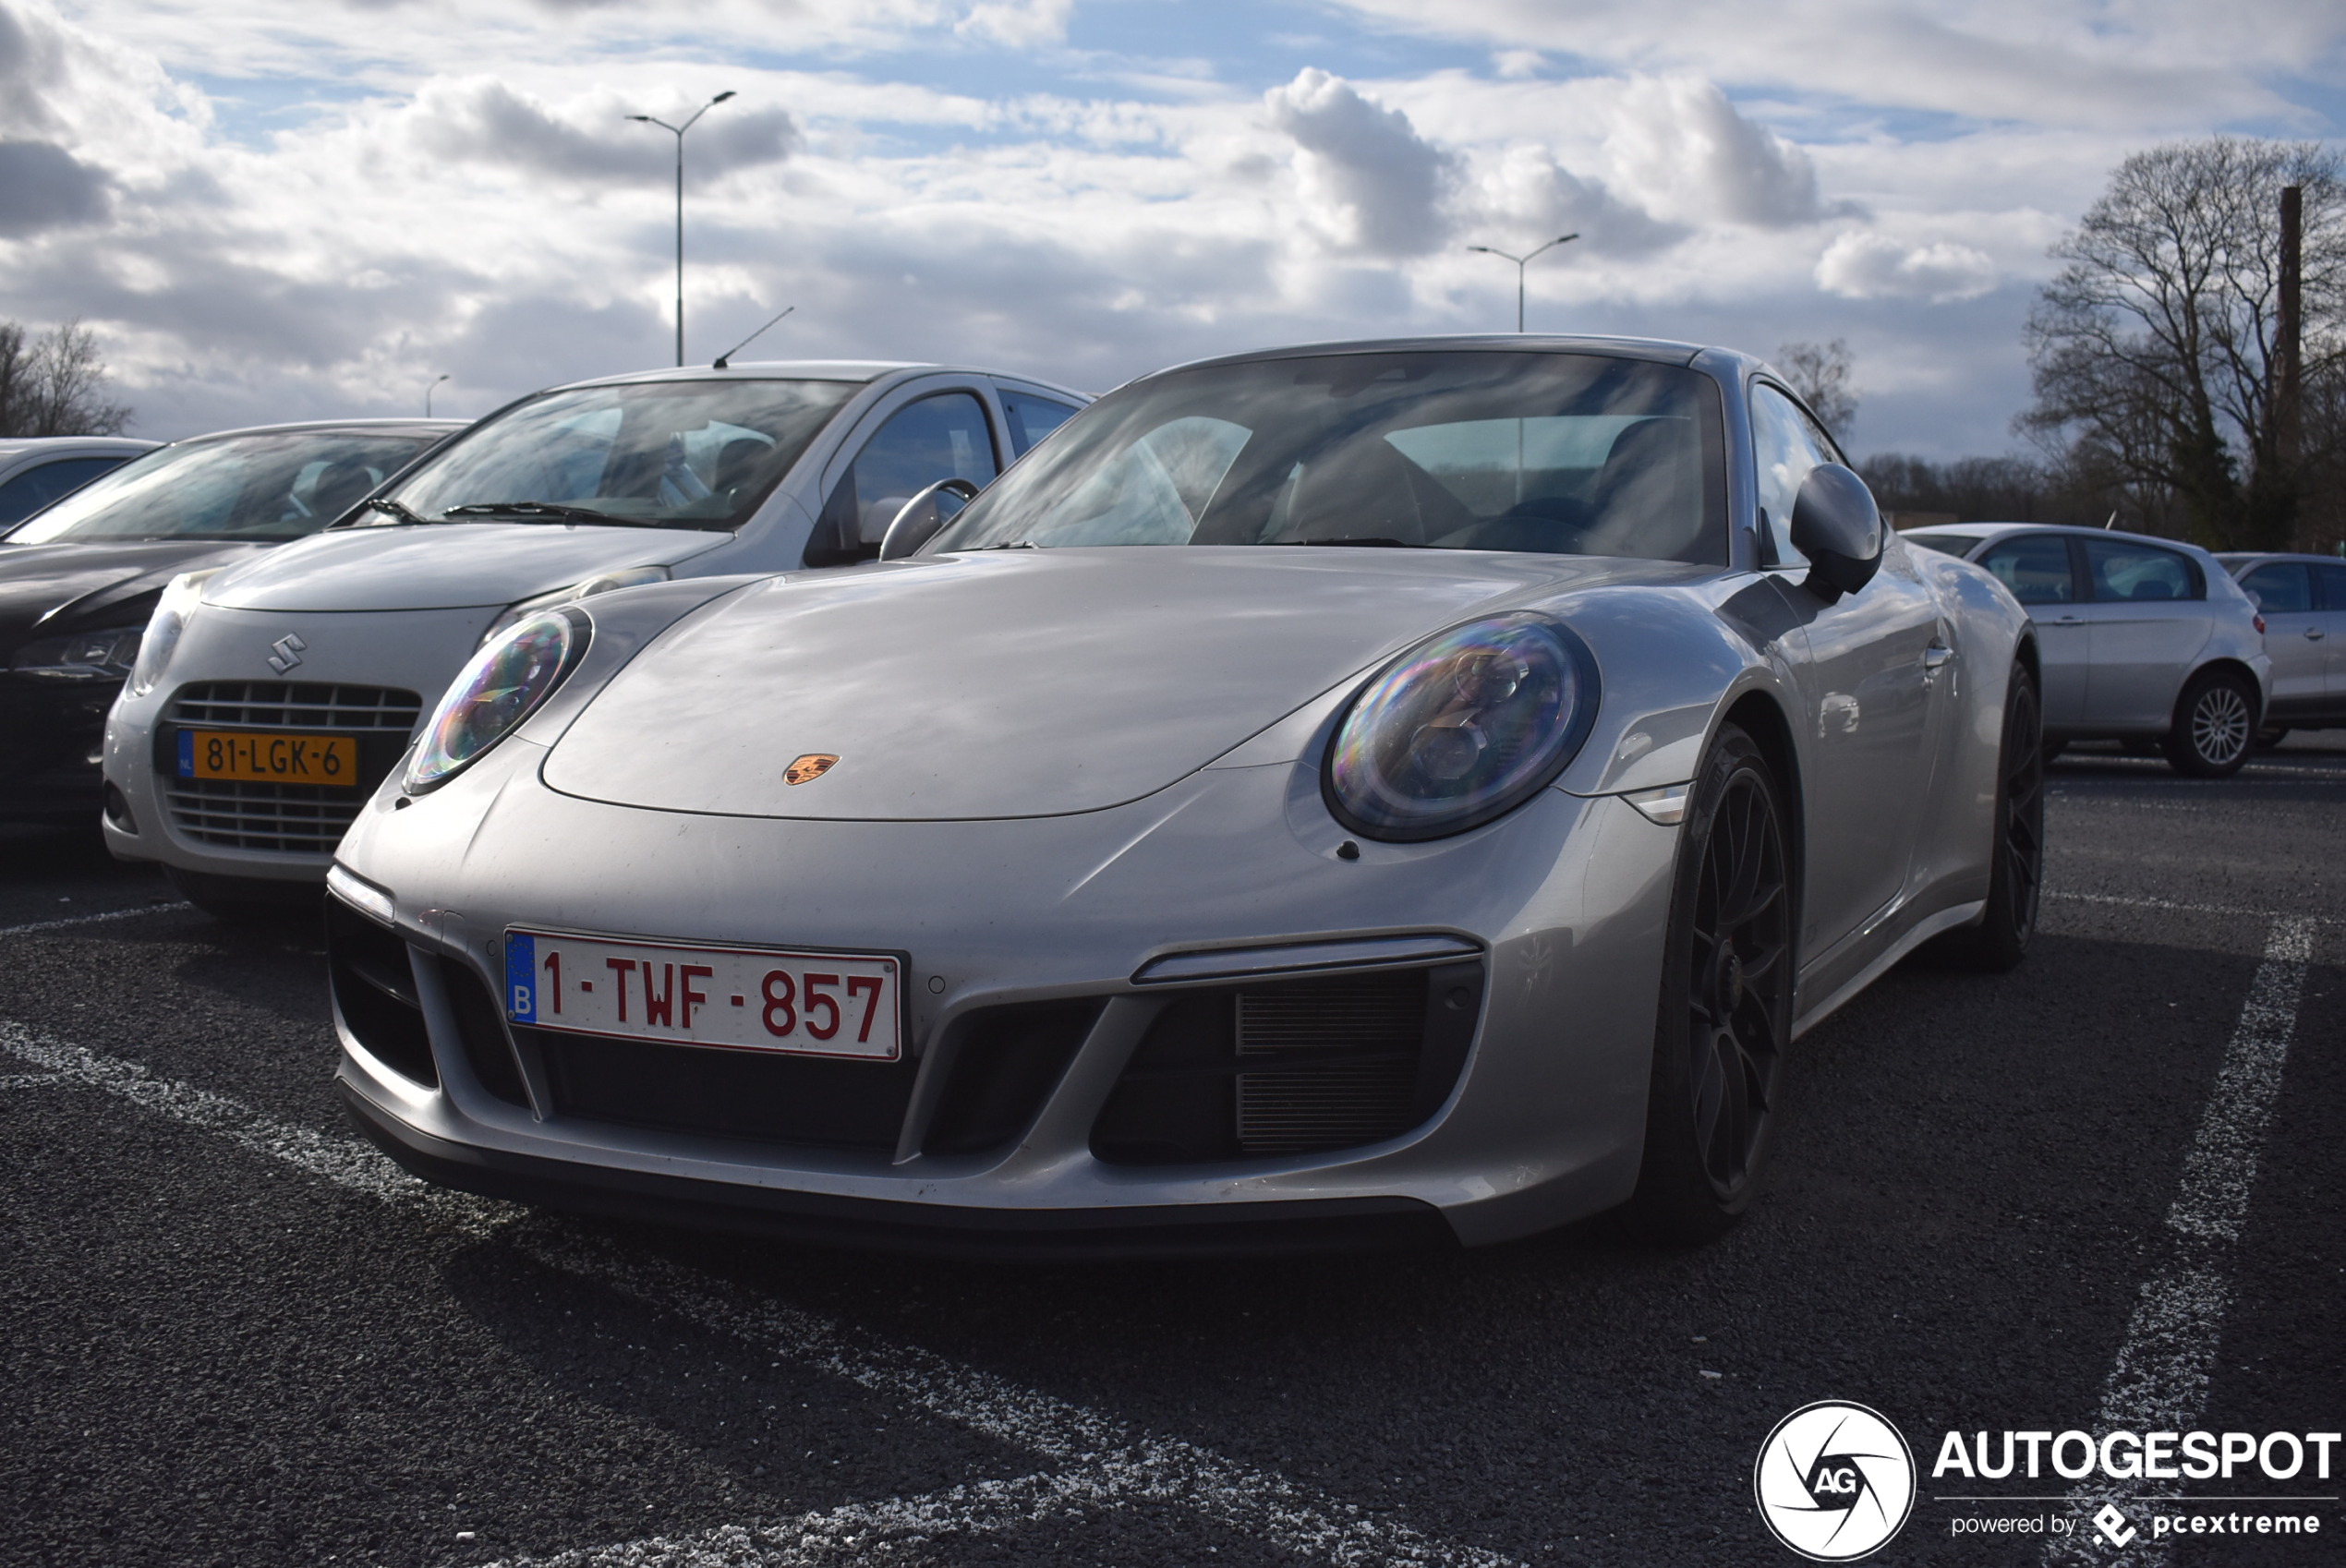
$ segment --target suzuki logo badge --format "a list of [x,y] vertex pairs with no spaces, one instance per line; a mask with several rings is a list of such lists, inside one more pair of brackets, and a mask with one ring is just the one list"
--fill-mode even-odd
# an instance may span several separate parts
[[301,663],[301,653],[308,645],[298,634],[289,633],[274,642],[266,662],[279,674],[284,674]]
[[785,769],[783,777],[786,784],[793,786],[805,783],[824,776],[840,759],[836,754],[808,754],[798,757]]

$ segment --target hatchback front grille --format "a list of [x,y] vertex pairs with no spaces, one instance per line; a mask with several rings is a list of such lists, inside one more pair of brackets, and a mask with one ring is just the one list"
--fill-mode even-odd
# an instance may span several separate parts
[[194,682],[179,690],[169,715],[171,722],[187,727],[219,725],[349,730],[396,730],[404,735],[412,730],[420,714],[421,698],[415,693],[393,688],[308,682],[264,681]]
[[203,842],[239,849],[331,854],[360,808],[361,797],[355,789],[234,780],[167,779],[164,795],[175,826],[186,836]]

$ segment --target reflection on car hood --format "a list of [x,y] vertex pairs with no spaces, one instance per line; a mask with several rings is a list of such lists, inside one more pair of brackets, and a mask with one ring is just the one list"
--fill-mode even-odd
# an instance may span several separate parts
[[508,604],[608,572],[642,565],[672,565],[731,539],[728,533],[535,523],[531,524],[455,524],[340,530],[302,538],[206,585],[205,602],[232,608],[291,611],[430,609]]
[[[546,783],[571,795],[647,808],[748,815],[896,820],[1041,816],[1100,809],[1158,790],[1419,638],[1488,608],[1543,596],[1570,582],[1686,579],[1688,568],[1665,564],[1471,552],[1242,548],[1131,548],[1011,551],[944,557],[763,583],[677,626],[626,667],[570,727],[545,764]],[[784,769],[807,754],[837,754],[838,764],[809,783],[786,785]]]
[[0,658],[30,637],[128,625],[144,625],[161,589],[176,574],[236,561],[268,547],[212,541],[166,539],[69,541],[23,546],[0,545]]

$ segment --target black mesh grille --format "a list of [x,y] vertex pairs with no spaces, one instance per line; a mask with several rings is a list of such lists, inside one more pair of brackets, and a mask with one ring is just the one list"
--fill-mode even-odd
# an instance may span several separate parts
[[331,986],[334,1002],[349,1032],[369,1054],[409,1079],[429,1085],[437,1085],[438,1078],[414,983],[406,943],[394,934],[330,898],[325,901]]
[[930,1154],[982,1153],[1006,1145],[1026,1130],[1100,1013],[1099,1002],[1086,1000],[983,1009],[961,1021],[958,1040],[940,1047],[952,1053],[949,1073],[921,1146]]
[[1174,999],[1151,1027],[1093,1129],[1094,1154],[1114,1164],[1160,1164],[1324,1152],[1379,1142],[1425,1122],[1446,1099],[1464,1064],[1480,1012],[1482,965],[1469,961],[1427,969],[1353,974],[1191,992]]
[[538,1046],[558,1115],[715,1137],[881,1152],[895,1151],[917,1067],[914,1062],[875,1063],[620,1040],[515,1026],[514,1033]]

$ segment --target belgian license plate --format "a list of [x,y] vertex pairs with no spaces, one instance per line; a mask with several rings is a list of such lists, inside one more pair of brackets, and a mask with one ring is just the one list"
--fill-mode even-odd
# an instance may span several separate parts
[[586,937],[509,928],[505,935],[505,1010],[514,1022],[574,1032],[733,1049],[893,1061],[900,1055],[901,968],[895,957],[792,950],[689,947]]
[[178,777],[190,778],[352,786],[359,784],[357,742],[347,736],[184,730],[178,732]]

